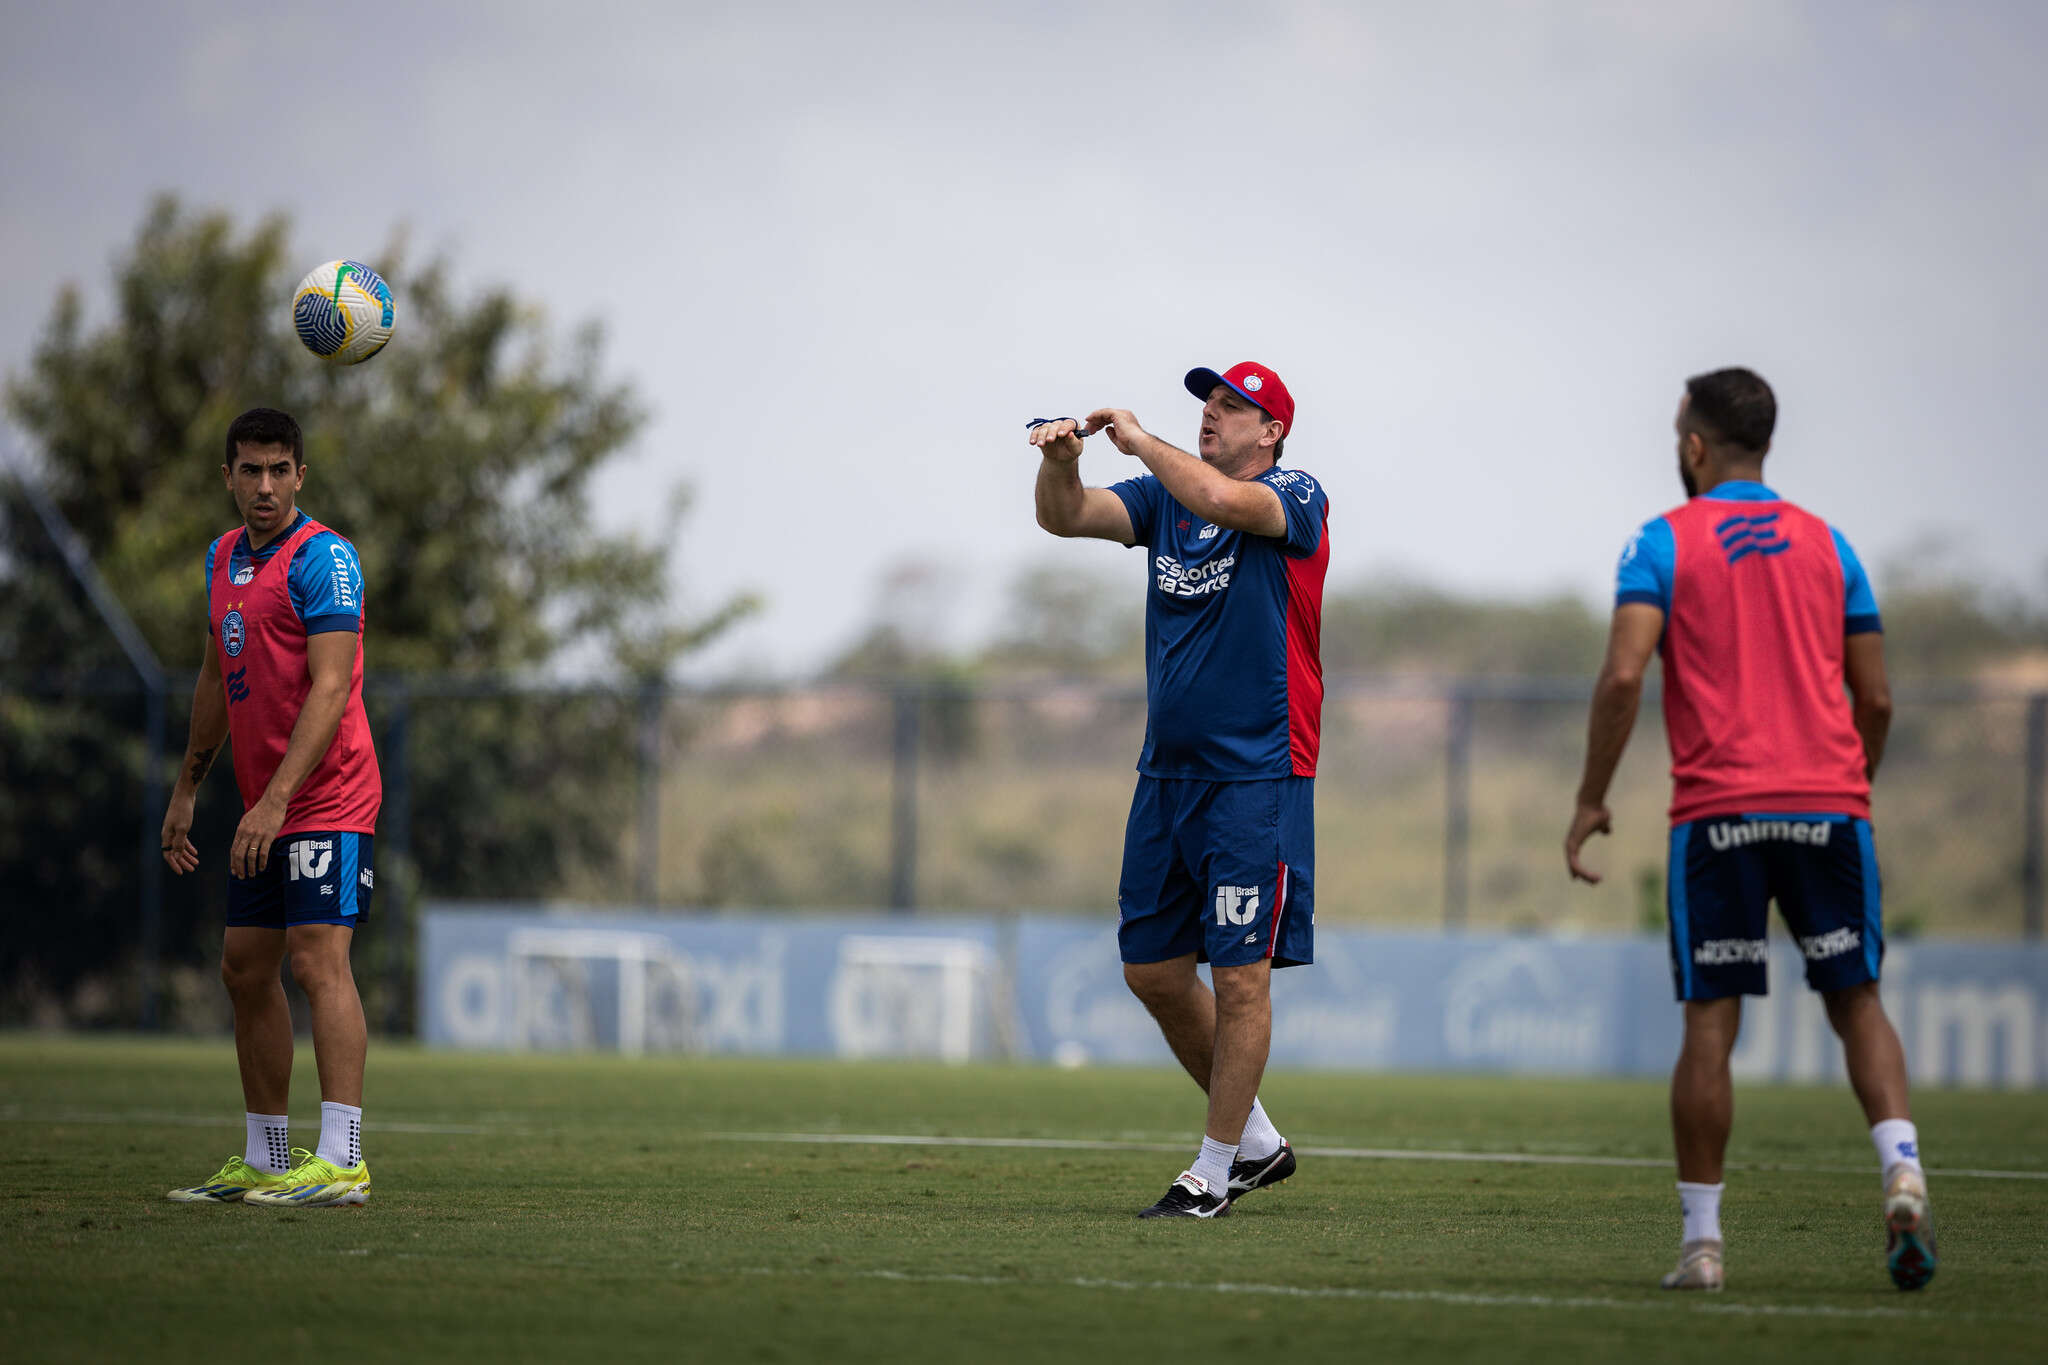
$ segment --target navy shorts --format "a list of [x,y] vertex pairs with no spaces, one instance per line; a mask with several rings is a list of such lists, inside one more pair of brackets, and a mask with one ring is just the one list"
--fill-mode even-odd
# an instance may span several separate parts
[[357,926],[367,916],[373,891],[373,835],[347,832],[294,832],[273,842],[266,867],[250,878],[228,877],[227,925],[281,929],[300,924],[338,924]]
[[1667,897],[1675,990],[1680,1001],[1767,994],[1768,910],[1774,900],[1805,958],[1806,981],[1815,991],[1829,992],[1878,980],[1884,950],[1881,914],[1881,881],[1869,821],[1845,815],[1723,815],[1679,824],[1672,827]]
[[1194,953],[1198,960],[1231,967],[1270,958],[1275,968],[1312,962],[1314,826],[1312,777],[1226,782],[1140,777],[1129,814],[1119,890],[1121,959],[1128,964],[1160,962]]

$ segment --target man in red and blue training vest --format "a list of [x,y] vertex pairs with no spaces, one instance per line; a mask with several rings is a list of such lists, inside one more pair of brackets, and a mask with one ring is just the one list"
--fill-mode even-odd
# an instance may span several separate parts
[[[1212,1218],[1227,1213],[1233,1199],[1290,1177],[1296,1158],[1257,1099],[1271,1037],[1270,971],[1312,961],[1314,824],[1313,801],[1323,690],[1319,649],[1322,588],[1328,560],[1327,499],[1318,479],[1277,465],[1294,426],[1294,401],[1277,373],[1247,361],[1228,370],[1193,369],[1183,383],[1203,403],[1197,457],[1150,435],[1127,410],[1100,408],[1081,423],[1068,419],[1033,424],[1030,439],[1042,457],[1035,490],[1039,523],[1054,535],[1097,537],[1148,550],[1146,638],[1148,725],[1126,834],[1119,890],[1121,955],[1127,984],[1153,1015],[1177,1057],[1209,1097],[1205,1137],[1196,1161],[1143,1216]],[[1099,432],[1150,471],[1107,488],[1084,488],[1076,470],[1084,436]],[[1198,960],[1212,964],[1213,992],[1196,973]]]
[[[349,962],[350,942],[371,905],[373,835],[382,785],[362,702],[364,579],[353,545],[296,509],[305,474],[303,437],[294,418],[262,407],[240,415],[228,428],[223,476],[244,524],[213,542],[206,555],[209,642],[192,706],[189,744],[162,829],[163,858],[180,875],[199,867],[199,853],[189,838],[197,790],[224,739],[232,741],[235,776],[246,809],[228,852],[228,909],[221,970],[231,998],[245,1107],[246,1147],[207,1182],[168,1193],[178,1202],[240,1202],[307,1207],[365,1203],[371,1183],[360,1140],[367,1026]],[[317,1152],[292,1149],[286,1119],[294,1033],[279,971],[286,956],[308,1002],[322,1094],[322,1127]]]
[[1761,482],[1777,413],[1772,389],[1751,370],[1727,369],[1690,378],[1676,416],[1680,474],[1690,501],[1638,530],[1622,554],[1608,651],[1593,697],[1585,768],[1564,850],[1572,877],[1598,882],[1579,857],[1585,840],[1612,827],[1605,796],[1632,727],[1649,657],[1662,654],[1664,711],[1674,779],[1667,891],[1674,988],[1684,1010],[1684,1037],[1670,1092],[1683,1228],[1679,1267],[1662,1281],[1665,1288],[1719,1290],[1725,1278],[1719,1208],[1733,1105],[1729,1061],[1740,1024],[1742,995],[1766,993],[1768,907],[1774,899],[1805,957],[1807,984],[1821,993],[1880,1160],[1890,1275],[1901,1289],[1918,1289],[1935,1273],[1935,1245],[1901,1045],[1880,1001],[1881,883],[1870,824],[1870,781],[1882,757],[1891,711],[1877,604],[1862,567],[1845,536]]

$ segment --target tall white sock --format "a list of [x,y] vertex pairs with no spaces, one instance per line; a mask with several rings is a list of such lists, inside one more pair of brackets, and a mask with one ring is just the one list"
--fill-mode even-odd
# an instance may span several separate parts
[[1278,1151],[1282,1141],[1282,1136],[1272,1122],[1256,1096],[1237,1148],[1239,1159],[1262,1160]]
[[1191,1169],[1194,1174],[1206,1182],[1213,1194],[1228,1195],[1229,1169],[1238,1149],[1236,1145],[1219,1142],[1205,1135],[1199,1155]]
[[1916,1125],[1908,1119],[1888,1119],[1871,1126],[1870,1133],[1880,1161],[1882,1177],[1888,1182],[1895,1168],[1903,1165],[1925,1176],[1919,1156]]
[[1679,1181],[1677,1185],[1683,1216],[1683,1242],[1688,1243],[1703,1240],[1722,1240],[1719,1219],[1719,1207],[1726,1182],[1713,1184]]
[[245,1111],[246,1138],[244,1160],[258,1170],[270,1173],[281,1173],[288,1170],[291,1165],[288,1116],[260,1114]]
[[353,1167],[362,1161],[361,1132],[362,1109],[324,1100],[321,1106],[321,1131],[317,1153],[319,1157],[341,1167]]

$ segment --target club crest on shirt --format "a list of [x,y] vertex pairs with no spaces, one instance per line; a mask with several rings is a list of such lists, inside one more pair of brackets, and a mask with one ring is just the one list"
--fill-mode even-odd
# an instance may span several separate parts
[[221,622],[221,638],[224,650],[229,657],[238,657],[245,645],[245,621],[240,611],[229,611]]

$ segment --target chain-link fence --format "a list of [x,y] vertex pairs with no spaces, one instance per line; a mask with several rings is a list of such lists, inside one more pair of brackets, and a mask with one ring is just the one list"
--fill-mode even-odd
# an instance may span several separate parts
[[[697,908],[887,907],[928,911],[1034,909],[1113,917],[1124,822],[1146,719],[1142,688],[1101,683],[816,685],[769,688],[530,688],[496,680],[376,678],[366,691],[385,776],[375,915],[357,954],[374,1018],[391,1030],[409,1025],[410,908],[421,895]],[[1607,877],[1598,888],[1568,882],[1560,850],[1583,751],[1587,683],[1579,679],[1331,679],[1318,786],[1318,919],[1376,926],[1619,932],[1662,924],[1668,776],[1658,708],[1648,701],[1611,796],[1617,831],[1590,852]],[[2043,927],[2043,786],[2048,774],[2048,694],[1903,686],[1875,803],[1891,932],[1961,938],[2039,937]],[[181,747],[190,678],[172,679],[161,746],[149,755],[152,708],[133,684],[108,675],[83,711],[74,690],[51,712],[119,733],[133,768],[79,773],[81,782],[128,782],[126,828],[101,820],[41,849],[98,883],[132,885],[135,1006],[112,1015],[150,1022],[156,993],[206,996],[222,889],[210,871],[169,883],[150,869],[165,779]],[[7,773],[41,785],[33,799],[61,806],[71,792],[55,781],[69,732],[35,723],[52,696],[15,690],[0,695],[11,719]],[[203,792],[197,838],[221,844],[240,809],[224,771]],[[522,863],[521,849],[573,813],[578,847]],[[462,805],[516,786],[526,826]]]

